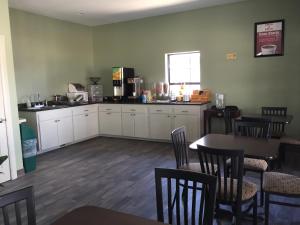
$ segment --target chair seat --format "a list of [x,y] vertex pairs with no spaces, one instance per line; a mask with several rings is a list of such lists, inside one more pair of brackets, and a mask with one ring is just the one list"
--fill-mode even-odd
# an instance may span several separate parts
[[[263,172],[267,170],[268,164],[265,160],[249,158],[244,158],[244,169],[246,170],[250,170],[261,171]],[[231,160],[229,158],[227,161],[227,165],[229,165],[231,164]]]
[[296,176],[293,175],[276,172],[265,172],[264,175],[263,189],[265,192],[269,192],[281,194],[298,195],[300,194],[300,178]]
[[260,159],[246,158],[244,158],[244,169],[261,171],[266,171],[268,167],[268,163],[264,160]]
[[[244,179],[242,187],[242,201],[245,201],[250,199],[254,197],[257,192],[257,188],[256,184],[249,181],[245,181]],[[218,194],[218,188],[219,186],[217,184],[217,199],[222,200],[229,200],[230,196],[230,178],[227,178],[227,194],[226,194],[228,199],[225,199],[225,191],[224,186],[225,188],[224,182],[224,178],[221,178],[221,186],[220,197]],[[237,193],[237,180],[235,179],[233,179],[233,200],[235,201]]]
[[[206,171],[202,172],[201,167],[199,162],[197,163],[191,163],[185,164],[178,169],[180,169],[184,170],[197,172],[204,173],[206,173],[204,172]],[[216,172],[217,168],[216,164],[215,166],[214,164],[214,172]],[[211,165],[209,165],[209,169],[211,173]]]

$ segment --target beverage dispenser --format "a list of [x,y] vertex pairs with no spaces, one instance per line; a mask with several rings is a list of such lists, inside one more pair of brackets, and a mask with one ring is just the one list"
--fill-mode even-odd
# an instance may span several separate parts
[[118,97],[121,99],[125,98],[126,99],[130,96],[133,91],[133,90],[130,89],[134,88],[130,85],[128,85],[128,78],[134,78],[134,69],[132,68],[118,67],[114,67],[112,68],[113,76],[112,74],[113,82],[113,87],[114,97]]

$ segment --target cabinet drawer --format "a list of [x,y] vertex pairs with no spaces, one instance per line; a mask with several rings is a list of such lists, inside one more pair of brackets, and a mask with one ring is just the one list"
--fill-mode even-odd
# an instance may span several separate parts
[[39,121],[44,121],[51,120],[59,118],[67,117],[71,117],[72,115],[72,110],[69,108],[65,109],[60,109],[50,110],[46,111],[38,112],[38,117]]
[[150,106],[149,107],[149,112],[152,113],[172,113],[173,109],[173,106],[169,106],[163,105],[165,106],[156,105],[152,105]]
[[99,111],[102,112],[121,112],[122,105],[120,104],[100,104],[99,107]]
[[93,104],[93,105],[80,106],[74,107],[72,108],[73,114],[73,115],[77,115],[84,114],[92,112],[97,112],[98,110],[98,106],[97,104]]
[[135,105],[130,104],[126,105],[122,105],[122,112],[131,113],[147,113],[147,106],[141,105]]
[[174,111],[175,114],[185,114],[200,115],[200,107],[198,106],[175,106]]

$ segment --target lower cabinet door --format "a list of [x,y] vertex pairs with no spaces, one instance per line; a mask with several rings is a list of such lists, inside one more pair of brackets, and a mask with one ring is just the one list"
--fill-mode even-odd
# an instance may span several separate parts
[[171,117],[167,114],[150,114],[150,137],[153,139],[157,139],[170,140],[171,130],[172,129],[171,124]]
[[134,129],[135,137],[144,138],[149,138],[149,126],[148,115],[147,115],[143,113],[136,113],[134,117]]
[[39,130],[41,146],[41,150],[45,150],[59,146],[58,131],[58,129],[57,120],[46,120],[48,121],[43,121],[39,123]]
[[194,115],[175,115],[174,120],[174,129],[179,127],[184,126],[186,127],[186,132],[187,140],[190,142],[192,142],[200,138],[200,120],[198,116]]
[[134,127],[134,122],[135,114],[133,113],[122,113],[122,135],[125,136],[133,137],[135,136]]
[[72,142],[74,141],[73,128],[73,124],[72,117],[67,117],[59,119],[58,124],[57,122],[58,127],[58,131],[59,145],[67,144]]
[[122,126],[121,117],[121,113],[113,112],[100,112],[99,115],[100,133],[103,134],[114,135],[118,135],[118,136],[122,135]]
[[85,114],[86,118],[87,133],[87,137],[93,137],[98,135],[99,133],[99,125],[98,114],[97,112],[93,112],[91,113]]
[[74,132],[74,137],[75,141],[81,140],[86,138],[87,136],[87,120],[85,114],[81,114],[73,116]]

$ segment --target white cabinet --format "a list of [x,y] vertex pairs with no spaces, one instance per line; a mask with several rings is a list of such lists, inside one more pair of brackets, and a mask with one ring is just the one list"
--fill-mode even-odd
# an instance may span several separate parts
[[200,114],[201,110],[199,105],[194,106],[178,105],[166,106],[168,105],[159,106],[149,106],[150,118],[150,134],[151,138],[155,139],[170,140],[171,136],[170,136],[172,130],[181,126],[185,126],[186,130],[187,140],[190,142],[194,141],[200,137]]
[[39,145],[40,151],[43,151],[56,148],[63,145],[70,143],[74,141],[73,132],[72,113],[70,109],[58,109],[56,110],[42,111],[37,113],[38,121],[38,127]]
[[118,136],[122,135],[122,124],[121,109],[121,105],[119,104],[100,104],[99,107],[99,120],[100,134],[111,135],[116,135]]
[[170,136],[172,129],[172,120],[173,106],[163,105],[152,105],[150,106],[149,107],[149,113],[150,113],[149,117],[150,137],[153,139],[170,140]]
[[87,136],[86,116],[83,114],[79,115],[75,115],[73,116],[74,132],[74,137],[75,141],[81,140],[86,138]]
[[135,124],[134,126],[135,121],[134,116],[136,114],[132,113],[122,113],[122,135],[125,136],[134,137],[135,135]]
[[56,147],[57,146],[59,146],[58,135],[58,129],[56,120],[47,120],[49,121],[44,121],[40,122],[39,130],[40,136],[40,144],[41,150],[44,150]]
[[65,118],[60,118],[57,124],[58,126],[58,133],[59,145],[62,145],[70,143],[74,141],[73,130],[73,128],[72,117],[63,117]]
[[174,129],[179,127],[181,126],[185,126],[186,128],[186,133],[187,139],[190,143],[200,138],[201,134],[200,133],[200,112],[201,114],[200,106],[186,106],[180,105],[182,106],[175,106],[174,109]]
[[86,139],[97,136],[99,134],[98,121],[98,105],[94,105],[75,107],[73,110],[73,117],[74,131],[74,135],[75,141],[78,141]]
[[136,113],[134,117],[134,125],[135,137],[142,138],[149,138],[149,126],[148,115],[146,114]]
[[186,127],[186,132],[187,140],[190,142],[192,142],[200,138],[200,120],[198,116],[196,115],[175,115],[174,118],[174,129],[179,127],[184,126]]
[[138,138],[159,140],[166,141],[170,141],[171,130],[181,126],[186,126],[187,136],[187,140],[190,142],[200,138],[202,129],[203,111],[208,106],[204,105],[172,105],[132,104],[94,104],[89,105],[35,112],[20,112],[20,116],[27,119],[28,124],[38,133],[39,151],[46,151],[54,149],[64,145],[83,140],[100,135],[132,137]]
[[147,106],[133,105],[123,105],[122,108],[122,135],[125,136],[132,137],[145,138],[149,138],[148,114],[147,110]]
[[87,130],[87,137],[94,137],[98,135],[99,135],[99,127],[98,110],[97,112],[93,112],[89,113],[87,117],[86,116]]
[[169,140],[172,129],[172,122],[171,117],[169,114],[163,113],[157,113],[155,114],[150,114],[150,136],[152,139],[156,139]]

